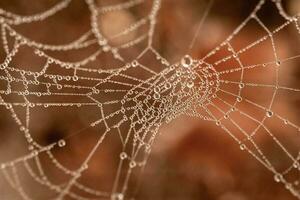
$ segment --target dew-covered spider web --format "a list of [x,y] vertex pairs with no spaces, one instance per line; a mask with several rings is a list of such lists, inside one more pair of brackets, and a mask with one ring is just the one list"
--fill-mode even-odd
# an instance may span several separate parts
[[[96,199],[133,199],[140,184],[138,177],[142,176],[153,146],[162,126],[181,116],[189,116],[199,119],[199,123],[211,123],[219,128],[219,134],[224,134],[233,139],[239,149],[249,154],[259,163],[273,174],[269,181],[274,181],[286,188],[291,194],[300,200],[300,168],[299,117],[296,110],[290,117],[279,105],[299,96],[300,88],[291,85],[280,75],[300,58],[299,49],[290,55],[284,55],[280,48],[297,48],[300,34],[299,16],[290,16],[283,8],[280,0],[260,0],[246,19],[240,23],[225,40],[201,57],[192,54],[191,50],[198,41],[196,35],[186,53],[176,62],[167,59],[153,45],[161,8],[162,0],[150,0],[106,1],[106,3],[90,0],[85,1],[89,14],[89,30],[73,41],[63,44],[44,43],[21,32],[28,26],[35,23],[40,24],[72,7],[72,0],[62,0],[46,10],[34,15],[20,15],[0,8],[1,44],[4,52],[0,67],[0,95],[1,115],[9,115],[12,120],[10,127],[17,127],[18,138],[22,138],[27,149],[19,153],[17,157],[1,160],[1,175],[22,199],[77,199],[81,200]],[[73,124],[73,131],[47,144],[40,143],[36,133],[46,120],[39,124],[35,123],[40,113],[53,112],[57,115],[64,111],[75,113],[80,111],[85,123],[83,128]],[[103,32],[100,17],[130,9],[142,17],[113,34]],[[112,159],[117,160],[116,170],[105,169],[114,177],[111,182],[101,176],[92,181],[85,180],[85,175],[90,171],[90,166],[101,165],[105,162],[113,162]],[[271,3],[281,20],[275,28],[269,27],[262,16],[266,3]],[[235,41],[250,26],[257,26],[257,36],[245,44],[236,45]],[[282,44],[278,39],[286,30],[295,32],[295,44]],[[66,154],[72,149],[79,151],[84,148],[89,150],[78,157],[70,155],[63,159],[56,153],[64,150]],[[97,133],[91,143],[74,146],[71,141],[75,140],[84,141],[92,131]],[[24,176],[28,176],[35,188],[41,188],[43,197],[28,189]],[[261,136],[268,139],[272,150],[266,149],[260,141]],[[77,55],[77,61],[64,61],[71,52]],[[112,151],[104,150],[111,144],[116,148]],[[113,19],[106,27],[122,19]],[[102,188],[93,187],[94,183],[101,183]],[[30,64],[26,61],[34,58],[35,62]],[[96,162],[99,156],[107,158]],[[245,58],[250,55],[255,55],[251,60]],[[276,129],[268,127],[276,123]],[[64,37],[64,31],[60,30],[59,34]],[[197,31],[201,31],[202,20]],[[280,130],[285,134],[278,134]],[[275,156],[269,152],[276,152]],[[203,18],[207,17],[208,11]]]

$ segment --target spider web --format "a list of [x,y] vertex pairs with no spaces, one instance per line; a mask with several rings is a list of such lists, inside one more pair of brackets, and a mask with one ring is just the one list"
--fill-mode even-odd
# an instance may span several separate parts
[[[33,194],[26,192],[19,174],[26,173],[50,194],[49,198],[58,200],[67,198],[84,200],[91,199],[128,199],[132,197],[129,186],[138,188],[138,183],[132,185],[131,177],[138,173],[142,173],[149,157],[153,144],[161,126],[182,115],[186,115],[212,122],[237,143],[242,151],[246,151],[274,175],[274,181],[282,183],[291,194],[300,199],[299,186],[300,155],[298,149],[292,149],[286,143],[287,139],[278,137],[275,131],[269,128],[271,122],[283,125],[281,129],[287,130],[285,137],[291,137],[300,133],[300,127],[277,110],[277,97],[283,94],[290,93],[298,95],[299,89],[281,85],[280,74],[283,67],[288,67],[289,63],[299,58],[298,54],[288,57],[280,57],[276,40],[276,36],[289,27],[294,28],[300,35],[299,17],[286,14],[279,0],[272,1],[285,22],[273,30],[264,23],[260,16],[260,12],[267,1],[260,0],[249,16],[218,46],[201,58],[195,58],[187,54],[179,62],[171,63],[160,54],[153,46],[153,37],[162,0],[153,0],[146,15],[115,35],[105,36],[98,22],[98,17],[105,14],[129,9],[150,3],[143,0],[131,0],[123,3],[107,5],[100,5],[92,0],[86,0],[90,13],[90,30],[72,42],[62,45],[50,45],[37,42],[19,33],[16,28],[21,25],[44,21],[67,8],[72,0],[63,0],[48,10],[31,16],[22,16],[0,9],[0,16],[2,45],[6,55],[0,66],[0,103],[11,116],[28,146],[29,153],[1,164],[1,172],[12,188],[16,190],[23,199],[35,199]],[[95,119],[88,122],[86,127],[50,144],[42,145],[37,142],[30,128],[34,122],[31,117],[35,109],[47,110],[57,108],[74,110],[89,107],[97,113]],[[122,150],[116,155],[119,161],[114,180],[108,190],[99,190],[84,184],[80,180],[89,169],[89,166],[96,154],[110,137],[117,137]],[[54,152],[68,147],[69,141],[85,133],[91,129],[99,131],[98,138],[80,163],[75,167],[67,167],[56,157]],[[234,41],[244,29],[251,23],[256,23],[264,34],[253,42],[241,48],[235,48]],[[45,62],[36,71],[14,63],[24,48],[31,49],[34,55]],[[94,47],[94,51],[79,61],[67,62],[53,56],[51,52],[65,52],[84,49]],[[264,45],[268,45],[273,57],[255,60],[253,64],[244,62],[243,56],[253,53]],[[110,56],[114,59],[119,67],[110,69],[100,68],[97,59],[104,54]],[[256,140],[262,135],[268,137],[279,156],[275,158],[269,155],[267,150]],[[51,177],[46,170],[46,165],[51,165],[65,178],[59,182]],[[115,39],[128,35],[137,30],[141,34],[124,43],[116,45]],[[141,49],[133,59],[126,58],[126,52],[137,46]],[[263,94],[264,98],[253,99],[246,94],[254,91]],[[250,79],[253,70],[260,70],[261,76]],[[147,64],[149,59],[154,60],[160,71]],[[266,73],[275,75],[270,82],[265,81]],[[226,52],[226,56],[220,56],[219,52]],[[240,123],[238,118],[243,119],[244,123]]]

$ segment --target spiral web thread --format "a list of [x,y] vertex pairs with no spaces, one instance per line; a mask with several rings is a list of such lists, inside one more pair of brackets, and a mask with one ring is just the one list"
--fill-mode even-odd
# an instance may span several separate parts
[[[152,145],[162,125],[181,115],[188,115],[212,122],[236,141],[240,149],[249,153],[268,170],[274,174],[274,180],[281,183],[296,197],[300,199],[298,180],[300,168],[299,162],[300,156],[299,151],[294,151],[284,144],[268,126],[268,121],[273,120],[283,124],[283,129],[290,129],[284,137],[289,137],[290,131],[299,134],[300,127],[286,117],[275,111],[274,105],[278,94],[282,91],[298,94],[299,89],[280,85],[280,70],[293,60],[298,59],[300,55],[283,58],[279,57],[276,41],[276,34],[289,27],[293,26],[300,35],[299,16],[290,17],[282,8],[280,1],[272,1],[285,22],[274,30],[270,30],[259,17],[259,13],[266,3],[264,0],[259,1],[252,13],[239,25],[227,39],[201,59],[194,59],[187,54],[178,62],[171,64],[154,49],[152,42],[157,18],[162,0],[153,0],[149,14],[118,34],[106,39],[100,31],[97,21],[98,15],[131,8],[145,3],[145,0],[131,0],[124,3],[102,7],[97,6],[93,0],[85,0],[90,10],[91,30],[69,44],[61,45],[42,44],[29,39],[17,32],[13,27],[26,23],[41,21],[56,14],[69,6],[72,0],[64,0],[45,12],[30,16],[21,16],[1,9],[0,14],[2,43],[6,56],[0,66],[1,77],[0,103],[12,117],[28,145],[29,154],[1,164],[1,173],[12,187],[18,192],[23,199],[34,199],[24,188],[18,171],[22,168],[39,184],[53,193],[56,200],[67,198],[76,199],[122,199],[131,198],[127,192],[131,176],[134,171],[143,171],[151,151]],[[92,107],[100,112],[99,119],[90,122],[89,126],[54,143],[44,146],[38,144],[32,136],[30,128],[32,110],[39,108],[46,110],[53,107]],[[119,164],[111,191],[100,191],[80,183],[79,179],[84,175],[95,153],[110,135],[117,133],[122,146],[122,152],[118,155]],[[99,138],[82,163],[74,169],[69,169],[59,162],[52,152],[68,146],[68,139],[77,136],[85,130],[97,128],[101,130]],[[45,60],[45,64],[37,71],[24,70],[10,64],[23,46],[33,49],[35,54]],[[264,32],[264,36],[240,49],[235,49],[232,42],[247,26],[251,21],[257,23]],[[65,62],[51,56],[45,51],[67,51],[87,48],[94,45],[100,48],[79,62]],[[284,154],[287,166],[283,169],[278,168],[275,161],[266,154],[256,139],[256,135],[265,135],[271,139],[275,147]],[[274,58],[265,62],[249,65],[244,64],[241,57],[264,43],[269,43]],[[100,54],[110,54],[121,63],[121,68],[111,69],[99,69],[89,68],[85,65],[95,61]],[[268,69],[276,75],[272,83],[248,82],[244,77],[254,69]],[[67,181],[55,183],[48,177],[40,158],[44,154],[52,165],[68,177]],[[144,26],[148,27],[146,33],[120,46],[111,45],[111,39],[123,36]],[[245,92],[247,88],[258,89],[262,88],[270,91],[268,103],[257,102],[249,98]],[[145,42],[146,46],[133,61],[127,62],[120,52]],[[145,55],[150,55],[162,66],[162,70],[156,71],[141,61]],[[245,128],[232,115],[239,116],[254,126],[249,131]],[[213,62],[209,60],[221,51],[227,51],[228,55]],[[254,115],[243,109],[245,105],[252,107],[260,114]],[[68,75],[50,72],[51,67],[66,71]],[[26,109],[24,117],[15,111],[20,107]],[[68,101],[69,97],[74,97],[78,102]],[[12,101],[14,96],[19,97],[19,102]],[[13,84],[20,84],[23,86],[15,89]],[[119,108],[113,111],[107,108],[112,106]],[[228,90],[228,85],[232,86],[236,90]],[[138,71],[143,71],[144,76],[140,77]],[[228,66],[227,61],[235,63]],[[8,40],[9,35],[14,40]],[[40,90],[35,90],[37,85]],[[227,66],[226,70],[221,68]],[[120,172],[126,170],[125,174]]]

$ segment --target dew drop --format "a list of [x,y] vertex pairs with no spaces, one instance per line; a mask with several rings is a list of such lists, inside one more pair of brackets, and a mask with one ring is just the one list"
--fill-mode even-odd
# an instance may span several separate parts
[[240,146],[240,150],[242,150],[242,151],[246,149],[246,145],[245,144],[241,144]]
[[183,67],[188,68],[192,65],[192,59],[189,55],[185,55],[181,60],[181,63]]
[[25,131],[26,128],[23,126],[21,126],[20,129],[20,131]]
[[124,199],[124,195],[121,193],[115,193],[113,194],[111,199],[114,200],[123,200]]
[[124,199],[124,195],[120,193],[117,195],[117,200],[123,200]]
[[120,155],[120,159],[123,160],[127,158],[127,154],[125,152],[121,152]]
[[160,88],[159,87],[155,87],[154,90],[155,93],[159,93],[160,92]]
[[88,169],[88,164],[84,164],[82,167],[83,171],[84,170]]
[[172,83],[167,82],[166,84],[165,82],[165,87],[166,89],[170,89],[172,85],[170,84]]
[[35,156],[37,156],[39,152],[37,150],[33,150],[35,151],[32,151],[32,155]]
[[276,61],[276,65],[279,66],[281,65],[281,61],[277,60],[279,61]]
[[64,147],[66,144],[65,140],[62,139],[58,141],[58,146],[60,147]]
[[285,186],[286,189],[290,190],[292,187],[293,186],[289,183],[288,182]]
[[241,89],[245,87],[245,84],[244,83],[240,83],[239,86],[240,90]]
[[136,162],[135,161],[131,161],[129,164],[129,167],[132,168],[136,167]]
[[189,81],[188,83],[187,81],[187,86],[188,88],[192,88],[194,86],[194,82],[193,81]]
[[5,164],[1,164],[0,167],[0,169],[4,169],[6,167]]
[[75,75],[72,77],[73,82],[74,81],[78,81],[79,77]]
[[135,67],[138,66],[138,62],[139,61],[135,60],[133,62],[132,60],[131,66]]
[[154,99],[158,100],[160,98],[160,94],[158,93],[154,93],[153,98],[154,96]]
[[269,110],[266,112],[266,116],[268,117],[272,117],[273,116],[273,112]]
[[282,178],[282,175],[280,174],[275,174],[274,177],[275,182],[281,182]]

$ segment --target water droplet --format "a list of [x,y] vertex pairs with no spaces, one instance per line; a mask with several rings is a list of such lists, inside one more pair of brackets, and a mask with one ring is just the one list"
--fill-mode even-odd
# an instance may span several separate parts
[[131,161],[129,164],[129,165],[130,168],[134,168],[136,166],[136,162],[135,161]]
[[276,65],[279,66],[281,65],[281,61],[277,60],[279,61],[276,61]]
[[245,87],[245,84],[244,83],[240,83],[239,86],[240,90],[241,89]]
[[62,89],[62,85],[59,85],[58,83],[57,88],[57,89],[61,90]]
[[170,89],[172,85],[171,83],[167,82],[166,84],[165,82],[165,87],[166,89]]
[[111,199],[114,200],[123,200],[124,199],[124,195],[121,193],[115,193],[113,194]]
[[119,193],[117,198],[119,199],[117,200],[123,200],[124,199],[124,195],[120,193]]
[[79,77],[75,75],[72,77],[73,81],[78,81]]
[[245,150],[246,149],[246,145],[244,144],[240,144],[240,148],[241,150]]
[[274,180],[277,182],[281,182],[282,178],[282,175],[280,174],[275,174],[274,176]]
[[160,94],[158,93],[154,93],[153,98],[154,96],[154,99],[158,100],[160,98]]
[[189,81],[188,83],[187,81],[187,86],[188,88],[192,88],[194,86],[194,82],[193,81]]
[[269,109],[266,113],[267,118],[268,117],[272,117],[273,116],[273,112],[270,110]]
[[39,152],[37,150],[33,150],[35,151],[32,151],[32,155],[35,156],[37,156]]
[[66,144],[65,140],[62,139],[58,141],[58,146],[61,147],[65,146]]
[[193,61],[191,57],[189,55],[185,55],[181,60],[181,63],[183,67],[188,68],[192,65]]
[[292,186],[290,183],[286,183],[285,188],[289,190],[293,187]]
[[155,87],[154,90],[155,93],[159,93],[160,92],[160,88],[159,87]]
[[84,170],[88,169],[88,164],[84,164],[82,167],[83,171]]
[[127,158],[127,156],[126,152],[121,152],[120,155],[120,159],[123,160]]
[[26,128],[23,126],[21,126],[20,129],[20,131],[25,131]]
[[241,102],[242,101],[242,97],[240,96],[238,96],[236,100],[238,101],[236,102]]

